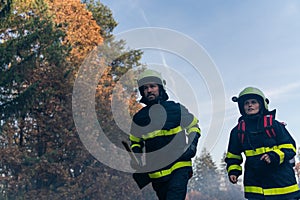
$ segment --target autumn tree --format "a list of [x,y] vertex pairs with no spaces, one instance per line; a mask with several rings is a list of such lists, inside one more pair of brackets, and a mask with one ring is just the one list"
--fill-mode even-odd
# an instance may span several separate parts
[[[142,193],[137,193],[130,174],[124,174],[105,166],[96,160],[83,146],[78,136],[72,117],[72,87],[81,64],[88,54],[99,45],[103,44],[103,39],[99,33],[101,29],[85,6],[78,1],[8,0],[1,4],[0,47],[1,56],[0,63],[0,86],[1,134],[1,182],[1,191],[4,198],[13,199],[21,198],[30,199],[37,197],[41,199],[100,199],[115,199],[122,195],[124,199],[141,198]],[[100,99],[103,106],[98,108],[98,112],[102,113],[101,117],[110,116],[110,111],[103,108],[109,108],[110,97],[115,84],[126,71],[137,65],[142,52],[135,51],[125,52],[123,46],[124,42],[111,40],[110,45],[116,45],[111,52],[117,55],[115,59],[106,63],[108,70],[99,81],[99,93],[109,98]],[[108,130],[114,130],[111,123],[104,123]],[[109,44],[105,47],[109,50]]]
[[[95,99],[96,103],[96,112],[98,116],[98,120],[105,133],[112,143],[118,146],[127,136],[118,126],[115,121],[111,108],[113,99],[117,99],[119,103],[118,102],[117,106],[127,105],[131,116],[138,108],[136,98],[136,90],[133,85],[136,85],[133,77],[128,78],[123,84],[118,84],[118,83],[124,74],[140,65],[139,60],[141,58],[142,52],[138,50],[129,50],[125,49],[125,41],[116,41],[111,33],[116,24],[112,18],[111,11],[105,6],[99,3],[89,2],[91,3],[87,3],[87,8],[91,13],[97,24],[101,27],[99,33],[104,38],[103,42],[90,53],[94,53],[95,57],[92,58],[100,61],[94,65],[96,68],[98,64],[99,70],[105,69],[101,75],[96,91]],[[134,183],[130,174],[125,174],[98,164],[97,166],[93,165],[85,168],[101,175],[99,180],[95,180],[95,182],[99,182],[99,187],[95,186],[95,184],[87,184],[92,177],[86,178],[87,171],[78,177],[79,181],[78,188],[82,186],[90,185],[86,191],[94,191],[88,194],[98,198],[100,197],[108,199],[116,199],[121,192],[126,200],[126,198],[130,199],[135,198],[142,199],[142,196],[147,198],[150,194],[144,191],[139,191]],[[117,94],[113,95],[113,90],[117,91]],[[114,90],[119,87],[122,87],[118,90]],[[108,185],[104,189],[103,185]],[[121,112],[123,108],[117,111]],[[101,172],[103,171],[107,172],[104,174]],[[128,184],[122,184],[122,182],[126,183]]]
[[[92,14],[94,19],[101,28],[99,34],[104,38],[104,42],[97,50],[104,62],[101,67],[106,69],[102,76],[97,87],[96,98],[97,105],[96,109],[99,117],[99,121],[104,129],[108,137],[116,144],[121,144],[121,140],[127,139],[128,135],[124,135],[122,130],[120,130],[114,119],[112,111],[111,112],[112,101],[117,102],[114,106],[119,106],[119,108],[115,108],[119,113],[120,116],[126,114],[122,112],[129,112],[130,116],[131,116],[141,108],[137,101],[137,93],[135,71],[137,67],[141,66],[140,60],[142,55],[142,50],[131,50],[125,48],[126,41],[122,40],[116,40],[112,33],[113,29],[117,26],[117,22],[113,19],[112,14],[109,8],[98,1],[90,0],[82,1],[87,4],[87,8]],[[124,106],[127,107],[129,108],[124,110]],[[130,123],[129,121],[121,123]]]
[[70,61],[76,70],[77,70],[89,52],[90,52],[97,46],[103,43],[103,38],[98,34],[101,29],[93,18],[92,13],[85,9],[85,5],[81,4],[79,0],[67,0],[63,1],[57,0],[48,0],[49,10],[53,15],[53,19],[55,23],[59,25],[62,30],[67,34],[63,41],[63,44],[71,46],[71,50],[69,58]]

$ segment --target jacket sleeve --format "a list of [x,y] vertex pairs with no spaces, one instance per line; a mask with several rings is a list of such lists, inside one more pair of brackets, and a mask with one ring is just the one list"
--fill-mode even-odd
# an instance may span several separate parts
[[134,135],[130,134],[129,138],[131,143],[130,146],[131,148],[134,153],[142,153],[143,151],[144,144],[141,138],[135,137]]
[[228,176],[233,175],[234,175],[238,176],[242,174],[242,169],[241,165],[243,161],[242,154],[242,147],[237,134],[236,128],[235,128],[231,131],[230,136],[229,142],[228,144],[228,148],[226,156],[225,161],[227,165],[226,167],[228,174]]
[[296,145],[295,141],[290,134],[287,129],[286,129],[284,124],[277,121],[275,121],[275,125],[274,123],[275,128],[277,147],[269,153],[271,160],[274,164],[281,164],[284,162],[289,162],[296,154]]
[[130,143],[130,147],[134,153],[143,153],[144,142],[143,142],[142,138],[137,137],[132,134],[130,134],[129,137]]
[[197,133],[197,140],[201,135],[201,129],[200,129],[198,124],[199,122],[199,120],[192,114],[182,105],[180,106],[181,112],[181,122],[180,124],[182,128],[186,130],[187,135],[189,135],[191,133]]
[[130,146],[133,152],[136,153],[141,153],[143,152],[144,142],[142,137],[140,128],[135,122],[135,116],[131,125],[131,127],[129,137],[130,142]]

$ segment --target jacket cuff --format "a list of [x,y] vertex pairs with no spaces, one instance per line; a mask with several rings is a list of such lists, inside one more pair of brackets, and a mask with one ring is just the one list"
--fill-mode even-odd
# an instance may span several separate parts
[[280,165],[283,161],[283,159],[281,159],[281,156],[275,152],[273,151],[266,153],[269,155],[271,162],[271,164],[276,165]]

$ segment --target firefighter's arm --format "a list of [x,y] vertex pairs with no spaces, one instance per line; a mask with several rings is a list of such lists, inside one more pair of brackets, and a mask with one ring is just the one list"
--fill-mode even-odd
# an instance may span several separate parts
[[197,132],[192,132],[191,134],[190,132],[188,136],[189,140],[189,141],[184,151],[184,154],[180,157],[183,159],[190,159],[194,157],[196,155],[197,151],[197,147],[198,141],[200,137],[200,134]]
[[[182,105],[180,105],[181,114],[181,118],[180,125],[183,129],[185,129],[188,135],[191,133],[198,133],[197,139],[198,138],[199,138],[201,134],[201,131],[198,124],[199,122],[199,121],[193,114],[189,112],[187,108],[186,108]],[[192,137],[192,134],[191,135]]]
[[279,165],[283,163],[284,162],[289,162],[289,160],[293,159],[293,158],[296,154],[296,144],[294,140],[288,131],[285,127],[285,125],[281,123],[276,121],[276,125],[275,123],[276,129],[276,134],[277,148],[268,153],[269,156],[271,161],[271,164],[275,164]]
[[185,127],[187,136],[188,138],[188,143],[184,151],[184,153],[182,156],[183,159],[189,159],[193,158],[196,154],[197,150],[198,141],[201,135],[201,130],[198,125],[198,120],[197,118],[193,116],[193,117],[189,124]]
[[234,154],[228,151],[226,155],[225,161],[227,165],[227,167],[226,168],[229,176],[232,175],[238,176],[242,174],[242,169],[241,164],[243,160],[241,155],[239,154]]
[[130,146],[130,147],[132,150],[132,152],[134,152],[136,157],[138,161],[138,165],[135,161],[131,161],[131,166],[133,169],[137,169],[141,167],[142,165],[142,159],[141,159],[143,151],[144,144],[141,138],[139,138],[131,134],[130,134],[129,138],[131,143]]
[[180,105],[181,114],[181,118],[180,125],[182,128],[183,129],[185,129],[188,139],[188,145],[187,143],[185,150],[184,148],[184,153],[181,158],[184,159],[190,159],[195,156],[197,151],[197,147],[198,141],[201,135],[201,130],[198,125],[199,121],[193,114],[189,112],[187,108],[182,105]]
[[229,179],[232,183],[236,183],[235,182],[242,173],[242,169],[241,165],[243,161],[242,154],[241,156],[242,151],[241,147],[241,143],[240,143],[236,132],[234,128],[231,132],[229,141],[227,153],[225,158],[225,162],[227,165],[226,167],[229,178]]

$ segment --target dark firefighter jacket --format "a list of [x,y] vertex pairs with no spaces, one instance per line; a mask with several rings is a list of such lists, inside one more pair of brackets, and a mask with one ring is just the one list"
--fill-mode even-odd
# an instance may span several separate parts
[[[239,131],[237,126],[232,129],[228,146],[228,150],[225,161],[227,164],[228,175],[234,175],[238,176],[242,174],[242,169],[241,165],[243,161],[242,156],[242,151],[246,159],[244,167],[244,190],[246,198],[265,199],[290,199],[299,197],[299,191],[294,172],[293,167],[289,162],[296,154],[295,140],[294,141],[285,127],[285,125],[275,120],[275,110],[268,113],[273,116],[273,125],[276,135],[275,137],[269,137],[264,130],[262,119],[264,117],[247,118],[242,116],[239,120],[244,120],[246,127],[244,138],[242,143],[238,135],[240,131]],[[266,153],[269,155],[271,160],[270,165],[263,161],[259,158]]]
[[191,158],[182,157],[182,155],[186,146],[186,135],[193,132],[199,134],[200,134],[200,130],[198,126],[198,119],[191,114],[185,107],[178,103],[171,101],[162,101],[158,104],[148,105],[135,114],[133,118],[133,123],[131,129],[130,139],[133,152],[138,153],[142,153],[144,148],[146,155],[146,166],[150,171],[148,174],[152,182],[155,181],[163,181],[168,179],[174,170],[185,167],[192,169],[192,165]]

